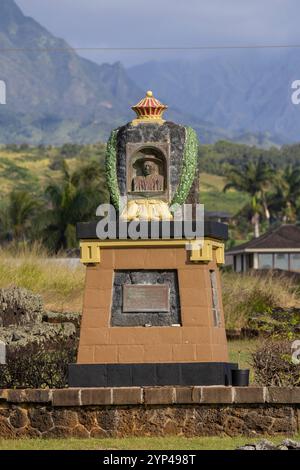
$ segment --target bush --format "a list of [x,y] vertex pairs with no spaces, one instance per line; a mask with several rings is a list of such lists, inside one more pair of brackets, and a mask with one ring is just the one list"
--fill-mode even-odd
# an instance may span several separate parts
[[255,376],[255,381],[258,385],[265,386],[280,386],[291,387],[300,386],[300,365],[293,364],[292,359],[292,351],[291,347],[292,343],[289,341],[266,340],[255,352],[252,353],[252,364]]
[[32,293],[23,288],[13,287],[4,289],[0,289],[0,327],[6,327],[12,325],[25,325],[37,323],[41,321],[44,312],[42,300],[40,296]]
[[68,364],[76,362],[77,344],[77,340],[72,338],[62,341],[55,341],[41,346],[37,343],[33,343],[26,347],[9,350],[7,356],[7,364],[0,366],[0,388],[63,388],[67,386],[68,370]]
[[248,319],[248,326],[252,329],[265,334],[266,335],[279,337],[283,339],[285,338],[290,339],[294,336],[296,337],[300,329],[300,312],[299,308],[295,309],[270,308],[265,310],[261,313],[253,314],[251,318]]

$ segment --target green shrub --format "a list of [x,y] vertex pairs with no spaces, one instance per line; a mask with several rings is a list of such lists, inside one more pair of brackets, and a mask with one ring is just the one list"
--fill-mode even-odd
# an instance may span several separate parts
[[7,354],[7,364],[0,366],[0,388],[63,388],[67,386],[68,372],[68,364],[76,362],[77,342],[77,338],[69,338],[66,340],[57,340],[50,343],[41,345],[37,343],[32,343],[25,347],[9,350]]

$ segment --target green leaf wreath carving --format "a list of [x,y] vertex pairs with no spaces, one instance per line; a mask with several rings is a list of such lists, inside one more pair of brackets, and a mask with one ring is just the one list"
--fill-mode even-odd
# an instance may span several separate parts
[[115,208],[119,209],[120,194],[117,175],[117,170],[116,166],[117,160],[117,138],[118,130],[114,130],[111,134],[107,144],[106,157],[105,163],[106,179],[108,187],[110,194],[111,201]]
[[180,182],[178,187],[173,198],[171,205],[179,204],[180,205],[184,204],[187,198],[195,177],[195,173],[197,168],[198,152],[198,146],[199,144],[197,135],[194,129],[187,127],[186,130],[186,141],[184,150],[183,161],[181,172]]

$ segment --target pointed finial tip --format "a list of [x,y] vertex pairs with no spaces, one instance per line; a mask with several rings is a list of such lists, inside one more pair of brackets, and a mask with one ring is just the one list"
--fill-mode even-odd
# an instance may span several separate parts
[[148,98],[149,97],[152,97],[153,96],[153,92],[150,90],[148,90],[146,94]]

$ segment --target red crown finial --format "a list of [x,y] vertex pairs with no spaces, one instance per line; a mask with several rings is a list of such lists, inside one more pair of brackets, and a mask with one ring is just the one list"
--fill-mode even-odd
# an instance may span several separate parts
[[133,121],[134,125],[142,121],[147,122],[152,122],[163,123],[164,121],[162,118],[163,113],[168,107],[160,102],[160,101],[153,97],[152,91],[147,91],[146,97],[142,99],[139,103],[132,107],[136,114],[137,114],[137,118]]

